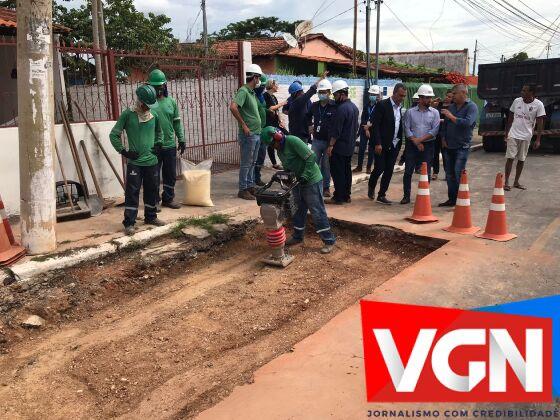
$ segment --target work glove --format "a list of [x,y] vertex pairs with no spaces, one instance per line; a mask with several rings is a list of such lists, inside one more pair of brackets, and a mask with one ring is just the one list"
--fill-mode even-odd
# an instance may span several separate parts
[[119,153],[125,157],[130,160],[135,160],[139,158],[139,153],[131,150],[128,151],[124,149]]
[[180,142],[179,141],[178,150],[181,156],[184,154],[186,147],[186,143],[184,142]]
[[162,151],[162,145],[160,143],[156,143],[154,146],[153,151],[154,154],[160,159]]

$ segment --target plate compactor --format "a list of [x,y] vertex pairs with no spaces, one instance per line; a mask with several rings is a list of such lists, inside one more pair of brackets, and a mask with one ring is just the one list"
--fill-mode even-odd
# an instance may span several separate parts
[[295,174],[287,171],[279,171],[274,174],[269,182],[261,188],[256,190],[255,194],[257,203],[260,207],[260,214],[265,226],[267,241],[273,252],[262,260],[266,264],[279,267],[285,267],[293,261],[294,257],[285,251],[286,234],[283,224],[295,213],[295,208],[292,193],[293,190],[298,184]]

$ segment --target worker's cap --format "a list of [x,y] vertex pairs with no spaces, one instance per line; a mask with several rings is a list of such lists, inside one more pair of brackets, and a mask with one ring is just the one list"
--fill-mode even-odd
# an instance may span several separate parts
[[269,126],[267,126],[262,130],[261,135],[261,140],[264,144],[268,146],[269,145],[274,141],[278,142],[282,140],[285,136],[283,132],[275,127]]

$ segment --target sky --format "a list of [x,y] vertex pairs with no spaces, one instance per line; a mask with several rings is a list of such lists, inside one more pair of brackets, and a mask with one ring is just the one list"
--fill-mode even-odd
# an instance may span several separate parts
[[[560,0],[385,0],[381,6],[380,51],[418,51],[468,48],[472,60],[476,39],[479,43],[477,58],[478,63],[498,62],[502,54],[508,57],[522,50],[528,52],[531,57],[546,58],[546,45],[550,41],[549,57],[560,57],[560,32],[555,32],[560,26]],[[353,26],[352,0],[206,0],[209,32],[217,31],[229,23],[257,16],[274,16],[287,21],[311,19],[316,27],[312,32],[322,32],[331,39],[352,46]],[[184,42],[189,36],[196,37],[202,30],[202,19],[199,0],[135,0],[135,6],[140,11],[162,13],[171,17],[174,35]],[[365,0],[358,0],[358,48],[365,51]],[[476,3],[490,9],[482,18],[478,13],[478,19],[464,9],[466,3]],[[507,15],[497,2],[526,14],[522,23]],[[371,49],[375,51],[376,12],[372,9],[371,36]],[[81,0],[73,0],[72,4],[80,4]],[[498,21],[496,15],[508,22]]]

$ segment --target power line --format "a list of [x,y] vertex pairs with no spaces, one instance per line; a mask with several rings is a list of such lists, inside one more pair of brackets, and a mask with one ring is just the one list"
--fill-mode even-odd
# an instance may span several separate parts
[[[329,22],[338,17],[348,12],[349,11],[354,9],[354,6],[353,6],[348,9],[316,25],[311,28],[311,29],[300,34],[302,35],[299,36],[304,36],[308,34],[310,31],[311,30],[313,30],[322,25]],[[366,2],[361,2],[364,3]]]
[[312,20],[316,17],[319,12],[326,2],[328,0],[323,0],[323,1],[317,9],[313,15],[311,19]]
[[385,3],[383,3],[385,6],[400,24],[422,45],[423,45],[426,50],[430,51],[430,48],[420,40],[408,26],[396,15],[388,5],[386,1]]
[[338,0],[333,0],[319,12],[316,12],[315,17],[319,16],[321,14],[336,2]]
[[[548,22],[551,23],[547,18],[540,14],[540,13],[529,6],[523,1],[521,0],[516,0],[528,9],[534,13]],[[553,21],[552,24],[554,24]]]
[[431,40],[432,46],[432,50],[434,50],[434,44],[432,36],[432,30],[433,26],[437,23],[442,16],[444,11],[445,7],[446,0],[443,0],[442,6],[440,12],[438,16],[435,20],[431,25],[429,29],[429,35]]

